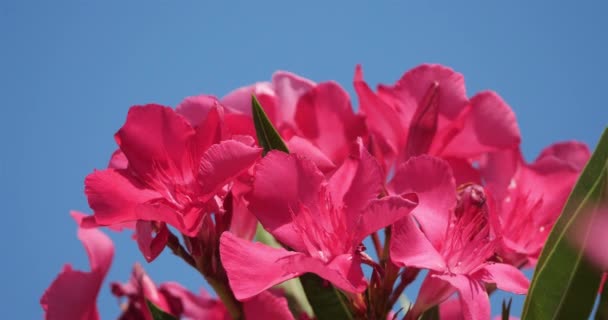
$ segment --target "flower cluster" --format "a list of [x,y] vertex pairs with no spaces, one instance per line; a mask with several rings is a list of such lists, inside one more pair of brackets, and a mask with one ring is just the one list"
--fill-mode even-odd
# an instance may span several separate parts
[[[175,108],[152,104],[131,107],[125,123],[114,136],[117,146],[106,169],[93,171],[85,180],[85,192],[93,214],[73,213],[90,260],[91,272],[75,271],[68,264],[40,299],[47,319],[99,319],[95,300],[113,259],[113,243],[98,228],[134,230],[134,238],[145,259],[151,263],[166,247],[199,272],[217,293],[217,299],[204,292],[195,295],[176,283],[154,284],[139,265],[135,265],[131,280],[126,284],[112,283],[112,293],[122,300],[120,319],[154,319],[149,304],[169,315],[191,319],[323,319],[323,309],[314,304],[312,290],[335,292],[349,316],[358,319],[417,318],[432,308],[449,309],[464,319],[490,319],[489,295],[497,289],[525,295],[529,282],[520,270],[535,265],[545,241],[573,185],[590,154],[586,146],[573,140],[548,146],[531,164],[525,161],[520,150],[521,137],[513,111],[495,92],[483,91],[468,98],[462,75],[445,66],[425,64],[408,71],[394,84],[369,88],[358,65],[353,82],[360,106],[355,113],[347,92],[334,81],[318,83],[287,72],[276,72],[271,80],[237,89],[220,99],[207,95],[188,97]],[[414,304],[407,310],[392,311],[403,290],[421,274],[426,274]],[[259,101],[271,126],[260,130],[252,110],[252,95]],[[260,141],[270,129],[283,139],[285,150],[273,150]],[[280,284],[300,277],[309,301]],[[370,276],[364,276],[363,265],[371,268]],[[310,274],[321,282],[304,281]]]

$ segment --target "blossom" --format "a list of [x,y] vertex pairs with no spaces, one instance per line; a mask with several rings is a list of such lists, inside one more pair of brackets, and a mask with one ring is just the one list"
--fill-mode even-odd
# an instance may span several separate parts
[[[432,164],[433,171],[428,172],[425,180],[414,179],[410,180],[398,179],[392,189],[416,190],[419,197],[419,206],[413,214],[397,222],[394,226],[390,250],[391,259],[398,266],[421,268],[430,270],[423,282],[417,299],[409,315],[413,319],[429,308],[443,301],[457,291],[460,299],[465,319],[490,319],[490,304],[484,283],[495,283],[498,288],[520,294],[526,293],[529,282],[517,268],[507,264],[491,262],[498,241],[492,231],[493,219],[484,189],[480,186],[471,184],[462,186],[456,195],[454,182],[449,165],[440,159],[434,158],[429,162],[427,156],[413,158],[398,172],[399,176],[407,174],[410,170],[415,173],[425,167],[419,163],[424,160]],[[424,214],[429,215],[426,219],[419,218]],[[410,185],[406,186],[399,185],[406,182]]]
[[480,92],[469,100],[466,95],[463,76],[444,66],[432,64],[423,64],[407,72],[393,85],[379,85],[377,92],[373,92],[364,80],[361,67],[357,65],[354,81],[356,92],[359,98],[361,111],[366,117],[366,123],[372,136],[374,155],[380,159],[387,169],[416,155],[427,154],[444,158],[453,168],[458,183],[479,182],[479,176],[472,164],[472,160],[487,152],[512,148],[520,144],[520,135],[514,114],[510,108],[496,93],[489,91]]
[[[132,278],[127,282],[123,284],[116,282],[112,284],[112,293],[119,298],[124,298],[128,299],[121,307],[123,311],[120,317],[121,320],[153,320],[146,301],[149,301],[165,312],[182,319],[190,319],[227,320],[232,319],[228,311],[221,301],[210,296],[205,290],[201,289],[198,295],[191,292],[176,282],[166,282],[157,286],[138,263],[133,268]],[[288,307],[286,299],[277,292],[265,291],[244,303],[243,308],[246,319],[251,320],[278,319],[294,319]]]
[[[158,105],[133,106],[129,111],[125,124],[115,135],[116,141],[128,162],[127,168],[110,168],[94,172],[85,179],[85,191],[90,205],[94,212],[94,220],[99,225],[112,225],[135,221],[155,221],[172,225],[184,234],[190,236],[195,236],[201,227],[201,221],[208,213],[221,211],[221,199],[227,192],[223,189],[233,179],[251,166],[260,155],[261,150],[246,143],[246,139],[238,138],[227,139],[222,132],[222,121],[223,109],[219,106],[211,109],[197,125],[193,125],[171,108]],[[144,224],[142,231],[153,231],[151,224]]]
[[256,166],[252,190],[249,196],[249,208],[265,228],[281,243],[294,251],[269,247],[260,243],[254,243],[239,239],[230,233],[223,233],[220,242],[220,255],[228,276],[231,287],[237,299],[247,299],[279,283],[309,272],[314,273],[332,283],[337,287],[348,292],[362,292],[367,286],[361,268],[361,242],[367,236],[409,214],[417,200],[415,194],[377,199],[382,187],[383,178],[378,165],[358,141],[352,154],[328,181],[311,161],[301,156],[274,151],[269,152]]
[[[96,320],[100,318],[97,308],[96,300],[103,281],[111,265],[114,253],[114,247],[110,238],[98,230],[78,227],[78,237],[86,249],[91,269],[89,272],[74,270],[70,264],[66,264],[60,273],[43,294],[40,302],[45,312],[45,320],[63,320],[67,319],[82,320]],[[74,218],[78,221],[82,217],[73,213]]]
[[535,161],[529,164],[524,161],[521,152],[517,149],[488,154],[485,160],[481,162],[481,171],[488,188],[496,199],[496,210],[499,222],[497,232],[501,234],[502,238],[501,244],[498,250],[500,257],[505,261],[516,266],[534,266],[545,243],[547,237],[562,209],[571,190],[583,167],[590,156],[587,146],[581,143],[571,141],[553,144],[542,151]]
[[[350,148],[357,138],[366,136],[366,130],[362,115],[354,114],[348,94],[340,85],[332,81],[323,82],[318,84],[297,75],[283,71],[277,71],[272,78],[272,82],[261,82],[234,90],[221,99],[221,103],[233,113],[251,116],[251,95],[255,94],[260,101],[271,121],[286,142],[289,149],[292,153],[304,155],[312,160],[324,172],[332,171],[348,157]],[[253,123],[249,118],[248,123]]]

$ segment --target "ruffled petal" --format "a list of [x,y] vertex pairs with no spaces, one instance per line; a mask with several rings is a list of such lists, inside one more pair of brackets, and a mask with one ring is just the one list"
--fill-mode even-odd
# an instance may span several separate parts
[[392,106],[380,98],[372,91],[364,80],[361,66],[357,64],[354,80],[354,85],[359,101],[361,113],[365,115],[366,119],[366,123],[372,133],[380,140],[382,144],[388,146],[393,153],[397,154],[404,145],[406,137],[404,134],[406,131],[403,124],[399,121],[400,117]]
[[207,118],[209,111],[217,107],[219,103],[216,97],[209,95],[199,95],[197,96],[191,96],[184,99],[176,108],[176,113],[181,115],[188,120],[192,127],[199,125],[203,120]]
[[441,154],[446,156],[461,157],[474,157],[486,152],[510,149],[518,146],[521,140],[521,136],[514,113],[511,109],[496,93],[490,91],[487,91],[476,94],[471,100],[471,105],[468,116],[465,119],[462,130],[459,134],[455,136],[447,147]]
[[251,147],[239,142],[232,140],[227,140],[211,146],[203,155],[200,163],[199,178],[201,187],[200,194],[207,199],[212,196],[230,180],[249,168],[261,155],[261,149],[256,147]]
[[301,96],[298,101],[295,116],[295,122],[302,135],[312,142],[335,163],[339,164],[349,155],[350,147],[357,137],[364,136],[365,129],[363,119],[354,114],[348,94],[340,85],[334,82],[325,82],[316,86]]
[[90,206],[94,212],[95,220],[99,225],[111,225],[138,220],[138,207],[143,204],[156,199],[161,199],[162,197],[159,193],[147,188],[138,181],[133,178],[124,170],[107,169],[100,171],[95,171],[86,177],[85,182],[85,191]]
[[262,292],[275,285],[298,276],[302,274],[289,268],[288,265],[292,265],[287,258],[294,256],[302,256],[303,254],[289,251],[282,249],[276,249],[260,243],[253,243],[239,238],[228,232],[224,232],[220,238],[220,255],[222,263],[227,273],[230,285],[235,296],[239,300],[243,300],[248,299]]
[[136,222],[136,240],[139,248],[147,262],[153,261],[163,250],[166,246],[169,234],[169,230],[164,223],[159,223],[148,221],[143,221],[141,220]]
[[412,158],[398,168],[388,187],[392,194],[397,194],[416,193],[418,196],[418,206],[414,209],[413,214],[419,222],[422,229],[435,248],[440,249],[444,239],[448,225],[450,212],[456,205],[456,193],[455,182],[449,165],[441,159],[428,156],[420,156]]
[[400,220],[407,220],[408,216],[417,205],[417,197],[415,194],[411,194],[404,197],[396,196],[391,196],[376,200],[371,201],[367,208],[363,209],[360,215],[357,228],[358,234],[355,238],[358,243],[374,232],[378,231]]
[[[274,104],[275,94],[273,88],[272,83],[268,82],[257,82],[257,83],[247,86],[242,87],[232,91],[221,99],[221,103],[232,111],[242,113],[251,116],[252,114],[252,95],[255,95],[263,106],[266,113],[270,116],[270,114],[274,113]],[[273,101],[272,104],[266,103],[268,101]]]
[[502,263],[488,263],[479,271],[473,277],[479,277],[480,280],[487,283],[495,283],[498,288],[502,290],[518,294],[526,294],[529,286],[530,282],[520,270],[510,265]]
[[351,154],[331,177],[328,183],[328,188],[331,195],[335,207],[344,207],[350,226],[355,227],[361,211],[368,205],[371,200],[377,199],[383,189],[383,175],[379,166],[375,160],[367,151],[363,145],[360,138],[352,146]]
[[97,229],[86,229],[78,227],[78,236],[87,251],[91,268],[91,272],[74,271],[70,265],[65,265],[62,271],[45,292],[40,301],[45,313],[45,319],[54,320],[72,319],[85,320],[99,320],[96,301],[101,285],[111,265],[114,254],[114,247],[110,238]]
[[412,217],[406,217],[394,224],[393,231],[393,237],[390,248],[390,256],[392,261],[398,266],[414,267],[435,270],[441,272],[446,270],[446,263],[440,253],[435,249],[431,243],[422,232]]
[[287,143],[288,148],[291,153],[298,154],[309,159],[324,173],[332,171],[336,168],[335,164],[319,149],[312,143],[308,140],[297,136],[293,136]]
[[195,131],[185,118],[178,114],[171,108],[158,105],[134,106],[129,110],[125,124],[115,135],[115,139],[128,160],[130,169],[137,173],[145,181],[155,184],[160,172],[176,180],[188,181],[193,171],[188,162],[188,141],[194,136]]
[[361,293],[366,289],[367,284],[361,268],[361,262],[359,258],[350,254],[344,254],[336,257],[330,262],[326,264],[322,261],[306,255],[295,255],[284,258],[287,270],[300,274],[309,273],[313,273],[330,282],[338,288],[345,291],[353,293]]
[[246,198],[249,202],[249,209],[258,219],[267,231],[273,234],[280,242],[298,251],[304,251],[305,247],[299,235],[295,230],[292,223],[293,219],[293,213],[297,213],[301,204],[311,209],[317,208],[322,185],[324,181],[324,176],[311,161],[295,155],[289,155],[279,151],[270,151],[255,167],[254,181],[252,191]]
[[278,71],[272,75],[272,83],[276,95],[277,115],[276,123],[285,123],[292,124],[294,118],[297,102],[302,95],[315,86],[314,82],[310,80],[286,71]]

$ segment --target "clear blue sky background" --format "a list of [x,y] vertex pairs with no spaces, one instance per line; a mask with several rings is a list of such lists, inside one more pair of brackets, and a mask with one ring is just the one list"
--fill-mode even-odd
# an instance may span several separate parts
[[[115,147],[112,135],[123,124],[129,105],[151,102],[175,105],[184,97],[201,93],[225,94],[233,88],[270,77],[274,70],[287,69],[319,81],[336,79],[352,93],[351,81],[356,62],[363,64],[369,82],[393,83],[404,71],[422,62],[440,62],[465,74],[469,95],[486,88],[497,90],[517,113],[526,157],[531,159],[546,145],[556,140],[579,139],[593,146],[608,120],[606,99],[608,64],[607,21],[608,5],[603,1],[478,1],[114,1],[35,1],[1,0],[0,5],[0,139],[2,150],[0,161],[0,198],[3,202],[0,241],[1,306],[3,318],[40,319],[39,297],[66,261],[80,268],[89,268],[83,248],[76,239],[75,226],[68,214],[70,209],[89,211],[83,192],[83,178],[95,168],[103,168]],[[197,275],[167,253],[148,266],[127,234],[113,234],[117,247],[115,261],[108,279],[126,281],[134,261],[140,261],[156,281],[177,280],[194,290],[202,285]],[[104,320],[116,317],[119,308],[105,285],[99,301]],[[522,308],[520,298],[514,308]],[[496,314],[499,299],[493,303]]]

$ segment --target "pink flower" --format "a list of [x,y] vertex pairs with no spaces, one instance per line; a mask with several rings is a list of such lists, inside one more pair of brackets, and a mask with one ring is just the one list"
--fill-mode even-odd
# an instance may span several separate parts
[[328,181],[311,161],[296,155],[272,151],[256,165],[252,193],[248,196],[250,209],[264,227],[281,243],[294,251],[272,248],[259,243],[253,243],[239,239],[230,233],[223,233],[220,242],[220,255],[236,298],[240,300],[247,299],[279,283],[309,272],[316,274],[332,283],[337,287],[348,292],[362,292],[367,286],[361,268],[361,242],[365,237],[405,216],[415,207],[417,199],[414,194],[403,195],[406,199],[398,197],[377,198],[382,188],[383,177],[377,164],[359,142],[352,154]]
[[[151,320],[152,317],[146,303],[147,299],[163,311],[183,319],[229,320],[231,317],[228,311],[221,301],[212,297],[202,289],[198,295],[194,294],[175,282],[166,282],[157,287],[140,265],[135,264],[131,279],[126,284],[112,283],[112,293],[119,298],[127,298],[126,303],[122,305],[123,312],[120,317],[121,320]],[[251,320],[278,319],[294,319],[288,307],[286,299],[277,292],[265,291],[243,303],[243,311],[246,319]]]
[[[138,221],[138,235],[148,232],[156,232],[162,235],[164,223],[170,224],[186,235],[195,236],[201,227],[201,220],[210,212],[219,212],[222,198],[226,195],[225,186],[254,163],[260,154],[260,149],[250,146],[243,138],[226,139],[222,126],[223,111],[221,106],[213,107],[195,126],[170,108],[157,105],[133,106],[129,111],[126,123],[115,135],[116,140],[128,163],[127,168],[111,168],[91,173],[85,180],[85,189],[90,205],[94,212],[94,220],[99,225],[113,225]],[[161,225],[151,225],[151,221],[161,222]]]
[[300,154],[309,158],[324,172],[331,171],[341,164],[348,156],[350,147],[358,137],[366,135],[366,128],[362,117],[354,114],[348,94],[340,85],[332,81],[317,84],[309,80],[288,72],[280,71],[274,74],[271,83],[264,82],[237,89],[221,99],[221,103],[234,113],[251,116],[251,94],[256,94],[269,117],[287,144],[292,153]]
[[566,200],[590,154],[586,145],[576,142],[565,142],[552,145],[542,151],[536,160],[530,164],[525,163],[519,149],[489,154],[481,166],[484,180],[488,188],[496,199],[496,208],[499,222],[497,232],[503,237],[498,253],[504,261],[517,266],[534,266],[543,247],[547,237],[562,209]]
[[[73,270],[70,264],[66,264],[60,273],[45,292],[40,301],[45,313],[45,320],[63,320],[67,319],[82,320],[96,320],[100,318],[97,308],[96,300],[103,281],[111,265],[114,253],[114,249],[111,239],[97,229],[85,229],[78,227],[78,237],[83,244],[88,254],[91,270],[88,272]],[[79,216],[73,214],[74,218],[78,220]]]
[[112,293],[119,298],[127,298],[127,301],[120,307],[123,311],[120,318],[125,320],[134,319],[140,319],[151,320],[152,318],[146,302],[148,300],[162,310],[177,317],[184,317],[190,319],[209,319],[226,320],[230,319],[228,312],[221,302],[210,297],[205,291],[201,290],[201,294],[197,296],[176,283],[170,282],[161,284],[158,288],[138,263],[133,268],[132,278],[126,284],[112,283]]
[[488,91],[479,93],[469,100],[466,95],[463,76],[444,66],[431,64],[423,64],[405,73],[394,86],[379,85],[377,92],[373,92],[364,81],[361,67],[357,65],[354,84],[360,103],[361,112],[366,116],[366,123],[372,136],[374,155],[383,160],[384,166],[388,168],[413,156],[427,154],[442,157],[452,165],[458,183],[479,182],[478,175],[472,166],[471,160],[486,152],[512,148],[520,144],[520,135],[514,114],[510,108],[496,93]]
[[[491,230],[492,218],[483,187],[476,185],[467,185],[461,188],[457,195],[454,188],[454,182],[449,165],[442,160],[424,156],[410,159],[396,174],[391,186],[393,190],[416,192],[419,198],[419,206],[414,210],[413,214],[397,222],[394,226],[390,250],[392,261],[398,266],[413,267],[430,270],[421,287],[417,300],[409,315],[413,319],[429,308],[443,301],[457,291],[463,308],[464,319],[490,319],[490,305],[484,283],[495,283],[499,289],[522,294],[526,292],[529,282],[519,270],[510,265],[490,262],[494,255],[497,242]],[[408,174],[421,174],[426,172],[425,179],[401,179]]]

